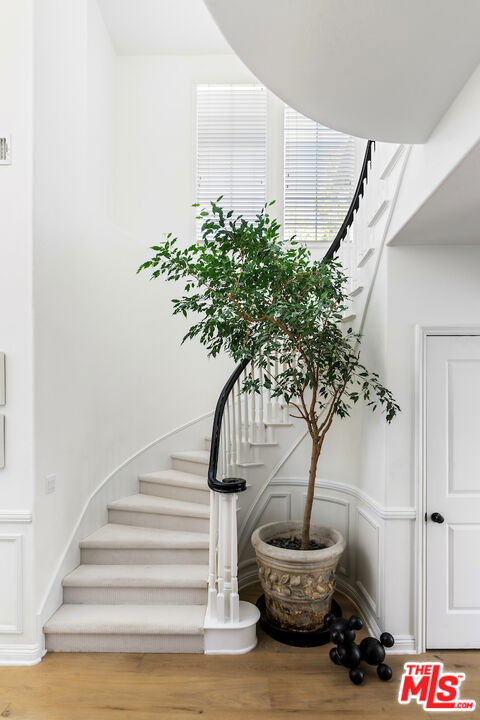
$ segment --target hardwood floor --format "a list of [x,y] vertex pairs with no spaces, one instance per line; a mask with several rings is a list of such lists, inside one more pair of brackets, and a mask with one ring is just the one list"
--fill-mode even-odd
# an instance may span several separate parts
[[[410,658],[443,660],[447,669],[465,672],[467,676],[462,686],[462,697],[480,701],[480,651],[442,651],[420,656],[390,656],[388,661],[394,672],[393,680],[383,684],[376,676],[375,668],[367,667],[364,684],[358,687],[352,685],[344,668],[333,666],[328,657],[328,646],[303,649],[281,645],[267,636],[259,628],[259,644],[253,652],[240,656],[109,654],[49,654],[35,667],[0,668],[0,717],[12,720],[147,720],[185,720],[198,716],[208,720],[291,720],[295,718],[375,718],[386,715],[392,718],[438,718],[439,713],[427,713],[419,705],[400,706],[397,701],[398,685],[404,662]],[[254,600],[259,595],[259,586],[251,586],[243,592],[244,599]],[[338,596],[345,615],[355,612],[355,608],[342,596]],[[476,716],[472,714],[448,713],[448,718]]]

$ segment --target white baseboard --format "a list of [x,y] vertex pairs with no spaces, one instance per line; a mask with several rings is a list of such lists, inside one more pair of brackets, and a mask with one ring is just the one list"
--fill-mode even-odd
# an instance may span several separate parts
[[[370,607],[362,595],[355,590],[350,583],[340,576],[337,576],[337,590],[353,601],[359,609],[365,621],[369,633],[373,636],[379,638],[383,631],[378,624],[377,620]],[[395,643],[393,647],[387,650],[387,655],[404,654],[417,654],[415,638],[413,635],[394,635]]]
[[371,635],[378,638],[382,631],[378,624],[377,619],[373,613],[371,608],[360,593],[344,578],[337,575],[336,582],[337,591],[343,594],[348,598],[353,601],[360,611],[365,621],[368,630]]
[[258,567],[255,559],[251,559],[244,561],[239,564],[239,578],[238,576],[239,589],[242,589],[249,585],[253,583],[258,582]]
[[31,644],[27,645],[17,644],[0,644],[0,666],[31,666],[39,663],[45,653],[40,644]]
[[395,645],[391,648],[387,650],[388,655],[397,654],[418,654],[415,638],[413,635],[395,635]]

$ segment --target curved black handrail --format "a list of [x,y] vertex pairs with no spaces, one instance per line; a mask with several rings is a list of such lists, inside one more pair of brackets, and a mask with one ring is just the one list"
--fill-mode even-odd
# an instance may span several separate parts
[[[246,480],[232,477],[217,481],[217,471],[221,432],[224,411],[227,400],[236,383],[249,363],[250,359],[244,359],[235,369],[222,390],[216,405],[212,433],[208,473],[208,485],[211,490],[222,493],[237,493],[246,490]],[[358,209],[360,200],[364,192],[364,183],[368,176],[368,169],[375,141],[368,141],[357,186],[345,218],[331,245],[323,257],[322,262],[332,259],[338,250],[348,231],[354,219],[354,214]]]

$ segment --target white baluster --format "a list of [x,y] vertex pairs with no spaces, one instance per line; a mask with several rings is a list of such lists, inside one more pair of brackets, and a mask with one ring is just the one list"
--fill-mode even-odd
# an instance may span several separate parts
[[[244,429],[243,438],[246,451],[248,452],[249,434],[249,394],[246,392],[244,392],[244,410],[243,427]],[[245,368],[243,375],[244,381],[247,379],[247,371]]]
[[[289,421],[289,409],[288,405],[285,400],[283,400],[282,411],[282,422],[288,423]],[[286,372],[288,370],[288,366],[286,362],[285,361],[282,365],[282,372]]]
[[222,476],[221,474],[222,479],[226,477],[228,473],[227,452],[227,441],[226,420],[225,413],[224,413],[221,430],[221,440],[222,462]]
[[217,618],[220,623],[224,623],[226,616],[225,578],[225,558],[227,550],[225,512],[225,501],[226,495],[219,493],[215,493],[218,497],[218,516],[217,571]]
[[230,394],[231,399],[232,421],[231,425],[232,439],[232,466],[235,466],[238,462],[238,450],[237,443],[236,422],[236,418],[235,393],[233,390]]
[[242,420],[242,407],[240,391],[240,382],[238,379],[234,390],[237,394],[237,463],[243,463],[244,461],[243,435]]
[[237,569],[238,565],[237,548],[238,544],[237,535],[237,502],[238,498],[237,494],[230,495],[230,548],[231,552],[230,567],[230,622],[235,623],[239,621],[239,602]]
[[259,368],[260,393],[259,400],[259,427],[258,442],[265,442],[265,432],[264,409],[264,386],[263,388],[264,373],[263,368]]
[[210,490],[210,515],[209,538],[209,566],[207,614],[212,620],[217,618],[217,568],[216,563],[218,539],[218,493]]
[[226,472],[228,477],[232,472],[233,465],[232,456],[232,446],[231,423],[231,400],[229,395],[226,404],[224,418],[224,422],[226,427]]
[[[267,391],[266,414],[266,420],[270,423],[274,422],[273,414],[272,389],[268,390]],[[271,365],[269,362],[268,367],[268,376],[271,381]],[[265,369],[264,372],[265,374]]]
[[[256,414],[256,393],[254,390],[251,395],[251,408],[252,412],[251,427],[251,441],[255,443],[258,437],[258,432]],[[256,381],[255,380],[255,367],[252,361],[251,368],[251,372],[252,382]]]
[[[282,407],[282,400],[278,395],[274,397],[274,412],[275,422],[280,423],[282,422],[282,414],[283,416]],[[276,387],[276,379],[279,374],[279,365],[278,354],[275,359],[274,365],[275,385]]]

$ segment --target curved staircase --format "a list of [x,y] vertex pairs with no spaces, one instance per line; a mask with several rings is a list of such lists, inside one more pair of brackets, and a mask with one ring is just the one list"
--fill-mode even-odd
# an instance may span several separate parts
[[[46,650],[70,652],[190,652],[224,654],[249,652],[256,644],[255,626],[259,616],[257,607],[238,600],[238,494],[244,498],[242,530],[248,529],[248,517],[282,459],[275,428],[292,427],[287,406],[263,386],[259,396],[241,393],[241,380],[251,362],[245,358],[230,376],[219,397],[215,412],[211,438],[205,438],[205,449],[172,453],[172,468],[138,476],[139,492],[108,503],[108,523],[80,542],[81,564],[63,579],[63,604],[45,624]],[[349,278],[352,303],[343,321],[361,331],[408,153],[404,145],[368,143],[360,177],[347,216],[323,260],[334,257],[341,262]],[[252,374],[263,371],[252,366]]]
[[81,564],[63,579],[63,604],[45,624],[46,648],[50,651],[73,652],[204,652],[204,624],[207,596],[210,500],[207,482],[208,451],[193,451],[172,455],[172,469],[139,476],[139,493],[108,504],[108,523],[80,542]]

